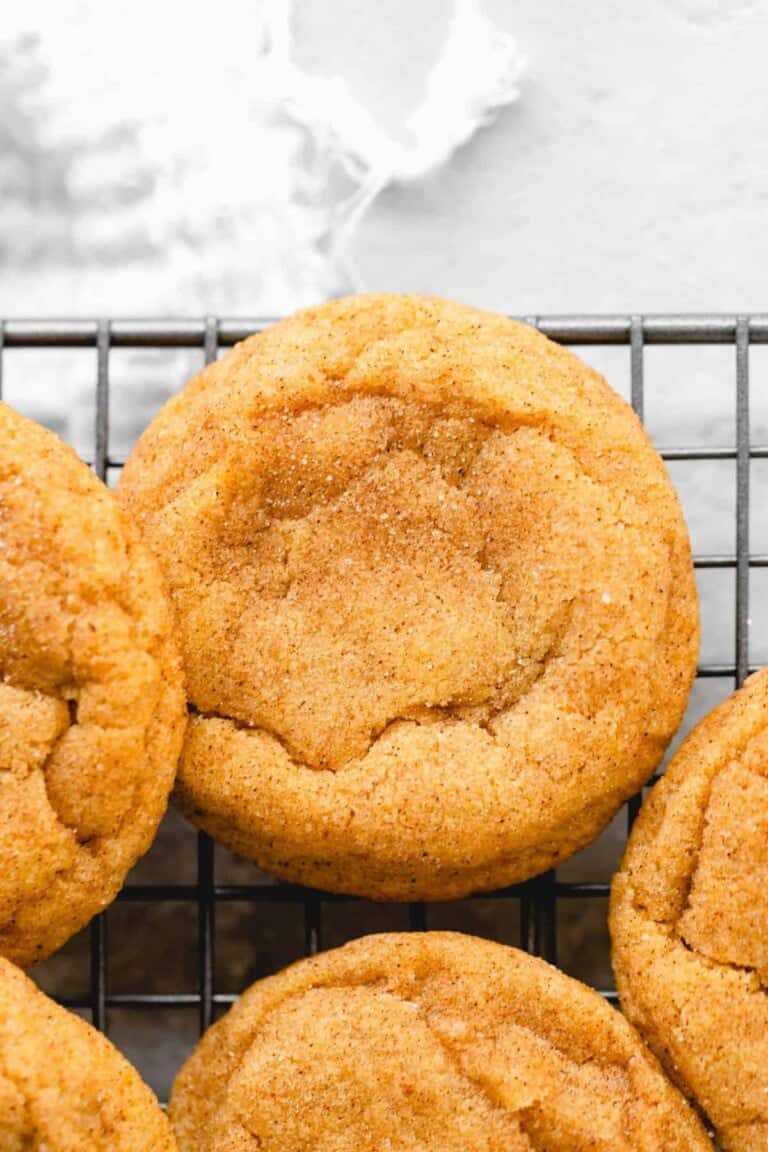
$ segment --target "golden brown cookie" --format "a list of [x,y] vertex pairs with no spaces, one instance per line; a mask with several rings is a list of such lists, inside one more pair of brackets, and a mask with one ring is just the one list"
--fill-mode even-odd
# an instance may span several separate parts
[[758,674],[694,729],[651,794],[636,822],[621,869],[614,881],[611,908],[614,968],[623,1006],[677,1082],[698,1102],[713,1124],[724,1152],[760,1152],[768,1149],[768,669]]
[[246,341],[196,377],[161,413],[141,439],[124,473],[119,492],[163,565],[177,607],[192,717],[183,752],[176,796],[190,819],[279,877],[382,898],[445,898],[522,879],[553,865],[592,839],[655,767],[683,712],[697,656],[697,607],[686,528],[665,468],[631,410],[581,361],[522,324],[444,301],[408,296],[361,296],[310,309]]
[[102,1034],[46,997],[19,969],[0,957],[0,1152],[175,1152],[176,1146],[169,1124],[155,1097],[133,1068]]
[[700,1123],[625,1020],[596,993],[546,964],[508,947],[455,933],[372,936],[298,964],[253,986],[206,1035],[177,1078],[169,1111],[181,1152],[342,1152],[438,1150],[442,1152],[659,1152],[703,1152],[711,1147]]
[[57,948],[114,898],[128,870],[149,846],[168,802],[185,723],[180,661],[172,638],[170,608],[155,564],[112,495],[75,454],[49,432],[0,403],[0,953],[26,967]]

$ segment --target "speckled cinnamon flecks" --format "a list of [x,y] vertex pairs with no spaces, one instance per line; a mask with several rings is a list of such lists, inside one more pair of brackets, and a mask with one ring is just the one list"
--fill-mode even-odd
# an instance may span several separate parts
[[382,1152],[422,1152],[498,1152],[704,1152],[711,1147],[700,1123],[627,1022],[597,994],[539,960],[504,946],[453,933],[372,936],[296,965],[251,987],[223,1019],[209,1030],[175,1082],[169,1111],[181,1152]]
[[171,612],[156,565],[112,495],[77,456],[49,432],[0,403],[0,953],[26,967],[57,948],[114,898],[129,868],[149,846],[166,807],[182,739],[185,719],[180,660],[172,637]]
[[170,1126],[152,1092],[106,1038],[81,1019],[52,1002],[10,962],[0,958],[0,1151],[10,1152],[175,1152],[176,1146]]
[[677,1082],[694,1098],[713,1123],[724,1152],[764,1152],[768,1146],[768,671],[761,671],[694,729],[649,797],[635,825],[620,872],[614,880],[611,907],[614,966],[622,1004]]
[[140,441],[123,475],[119,493],[163,565],[177,607],[192,715],[180,768],[177,799],[192,821],[275,874],[322,887],[384,898],[449,897],[522,879],[547,868],[591,840],[655,767],[682,715],[696,662],[697,608],[687,533],[665,468],[630,409],[582,362],[529,328],[498,316],[431,298],[364,295],[308,310],[246,341],[195,378],[161,413]]

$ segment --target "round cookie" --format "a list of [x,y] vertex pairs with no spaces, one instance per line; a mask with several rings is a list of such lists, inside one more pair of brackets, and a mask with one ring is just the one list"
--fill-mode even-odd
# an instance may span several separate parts
[[186,815],[230,847],[286,879],[378,898],[447,898],[524,879],[555,864],[591,840],[654,769],[681,718],[695,666],[699,622],[687,532],[666,471],[633,413],[590,368],[533,330],[499,316],[433,298],[365,295],[307,310],[242,343],[172,398],[138,443],[118,490],[164,567],[177,609],[192,715],[175,793]]
[[715,1128],[724,1152],[760,1152],[768,1148],[768,669],[751,677],[740,691],[706,717],[688,737],[645,804],[634,827],[621,869],[614,880],[610,912],[614,967],[622,1005],[679,1085],[694,1097]]
[[296,965],[251,987],[228,1014],[209,1030],[175,1081],[169,1111],[181,1152],[304,1152],[438,1149],[442,1152],[543,1152],[703,1152],[711,1146],[695,1114],[667,1080],[630,1025],[598,995],[540,960],[502,945],[454,933],[370,936]]
[[133,1068],[101,1033],[45,996],[22,972],[0,957],[0,1150],[14,1152],[36,1149],[57,1152],[175,1152],[176,1144],[169,1124],[153,1094]]
[[180,661],[172,636],[170,609],[156,565],[112,495],[74,453],[49,432],[0,403],[0,953],[25,967],[55,950],[114,898],[127,872],[151,843],[167,804],[183,735],[185,716]]

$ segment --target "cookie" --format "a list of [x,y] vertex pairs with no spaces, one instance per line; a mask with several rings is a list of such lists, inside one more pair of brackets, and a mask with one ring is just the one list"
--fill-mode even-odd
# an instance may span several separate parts
[[173,1152],[177,1148],[169,1124],[153,1094],[132,1067],[104,1036],[84,1021],[54,1003],[11,963],[0,957],[0,1148],[5,1152],[23,1152],[34,1149],[49,1152]]
[[768,794],[768,669],[751,677],[740,691],[711,713],[690,734],[646,802],[635,825],[621,868],[614,881],[611,904],[613,959],[622,1005],[679,1085],[696,1100],[715,1128],[724,1152],[757,1152],[768,1149]]
[[172,634],[171,611],[157,566],[111,493],[73,453],[51,433],[0,404],[0,880],[0,953],[25,967],[55,950],[114,898],[129,869],[150,844],[167,805],[186,720],[180,661]]
[[140,440],[118,490],[164,568],[177,610],[192,715],[179,768],[177,800],[193,822],[275,875],[328,889],[387,899],[447,898],[524,879],[549,867],[590,841],[654,769],[683,712],[697,657],[697,606],[686,527],[665,469],[632,411],[583,362],[520,323],[437,299],[364,295],[310,309],[242,343],[172,398]]
[[549,1152],[702,1152],[710,1147],[702,1126],[626,1021],[597,994],[540,960],[502,945],[454,933],[374,935],[300,963],[251,987],[227,1015],[210,1029],[176,1079],[169,1111],[181,1152],[245,1152],[257,1147],[263,1152],[402,1150]]

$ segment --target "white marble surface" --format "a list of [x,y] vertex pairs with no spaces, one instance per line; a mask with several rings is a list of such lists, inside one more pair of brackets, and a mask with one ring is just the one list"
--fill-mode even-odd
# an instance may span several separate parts
[[518,101],[462,151],[451,168],[414,191],[392,190],[383,196],[361,229],[356,247],[364,282],[397,289],[433,288],[518,312],[563,311],[761,310],[766,308],[768,141],[765,125],[768,108],[768,5],[762,0],[648,0],[642,5],[593,0],[587,3],[489,0],[489,10],[516,36],[529,64]]
[[[282,310],[348,286],[437,291],[513,312],[764,308],[768,138],[764,130],[768,99],[768,3],[764,0],[650,0],[642,5],[562,0],[485,0],[481,8],[516,42],[527,63],[518,98],[442,167],[424,177],[385,186],[350,240],[353,272],[334,264],[340,211],[351,189],[328,138],[349,115],[331,107],[326,137],[310,143],[284,111],[296,94],[296,72],[281,66],[288,57],[315,80],[338,75],[382,138],[408,145],[408,125],[448,32],[452,0],[297,2],[292,41],[275,53],[267,41],[290,5],[223,0],[215,20],[196,6],[34,0],[10,5],[0,36],[0,308],[3,312],[196,310],[203,307],[239,312]],[[458,112],[444,101],[430,128],[440,136]],[[22,35],[37,39],[20,51]]]

